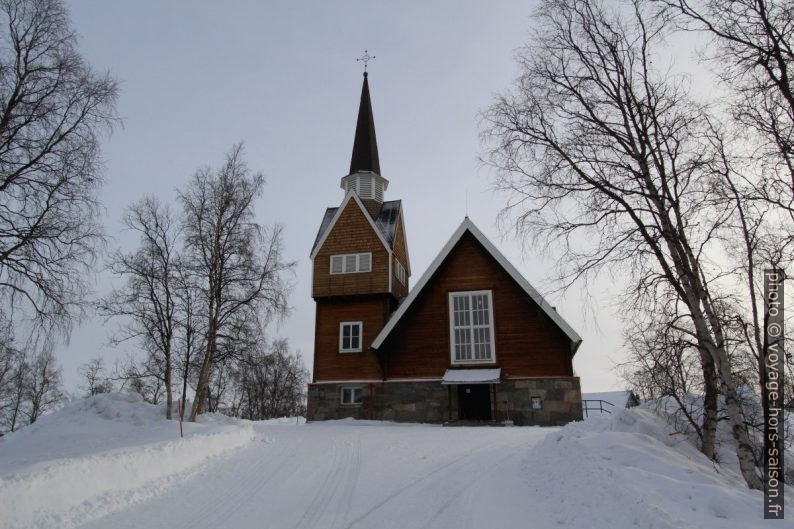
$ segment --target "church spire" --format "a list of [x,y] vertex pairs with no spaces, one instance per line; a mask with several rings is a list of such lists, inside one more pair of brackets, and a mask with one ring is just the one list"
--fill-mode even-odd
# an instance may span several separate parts
[[368,84],[368,75],[365,70],[359,110],[350,167],[350,174],[360,171],[370,171],[380,175],[379,160],[373,115]]
[[340,186],[346,194],[352,191],[356,193],[373,217],[378,215],[384,200],[384,192],[387,188],[389,183],[380,173],[378,151],[366,69],[367,62],[374,58],[365,50],[364,57],[358,60],[364,62],[365,69],[359,110],[349,174],[341,178]]

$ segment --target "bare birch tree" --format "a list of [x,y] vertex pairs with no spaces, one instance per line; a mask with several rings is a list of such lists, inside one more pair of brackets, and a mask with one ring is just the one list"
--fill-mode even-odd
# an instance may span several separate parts
[[3,0],[0,4],[4,26],[0,51],[0,301],[7,319],[18,318],[20,313],[32,320],[36,329],[69,331],[72,320],[81,313],[86,287],[86,273],[93,262],[96,246],[102,239],[102,231],[97,222],[97,191],[101,181],[99,170],[99,139],[102,132],[109,132],[116,118],[115,105],[118,91],[116,82],[107,74],[95,74],[79,54],[66,10],[60,0]]
[[[201,292],[197,282],[199,278],[193,276],[190,269],[182,259],[177,263],[174,294],[176,303],[176,330],[174,347],[175,357],[177,361],[176,368],[180,378],[180,398],[183,408],[186,404],[188,388],[191,379],[197,370],[196,358],[200,358],[206,336],[206,327],[201,308]],[[187,411],[183,409],[183,414]]]
[[184,211],[183,218],[186,257],[200,286],[206,330],[205,346],[199,368],[195,398],[189,418],[192,422],[207,404],[214,365],[220,352],[235,349],[235,340],[243,339],[245,335],[233,330],[244,321],[260,321],[260,328],[270,316],[284,314],[287,309],[286,295],[288,290],[287,277],[295,263],[283,261],[281,226],[264,227],[255,222],[254,201],[263,193],[264,177],[260,174],[252,174],[242,159],[242,145],[236,145],[229,154],[223,166],[216,170],[207,168],[199,170],[179,196]]
[[124,324],[112,338],[114,345],[129,340],[137,340],[149,356],[143,366],[143,373],[136,368],[131,378],[139,378],[147,376],[159,378],[165,388],[166,398],[166,417],[172,419],[173,399],[172,393],[173,355],[177,307],[176,297],[179,227],[168,206],[150,196],[130,206],[124,218],[125,227],[140,235],[139,248],[128,254],[117,251],[109,258],[109,269],[126,282],[123,286],[112,291],[98,302],[98,311],[107,318],[121,318]]
[[24,426],[34,423],[44,414],[53,409],[63,401],[64,395],[61,385],[62,371],[51,350],[46,349],[32,355],[19,351],[12,351],[10,357],[10,366],[4,363],[0,367],[11,369],[3,373],[7,376],[0,383],[0,433],[7,431],[13,432]]
[[290,352],[288,343],[284,339],[273,343],[268,350],[248,352],[241,361],[237,363],[234,375],[235,389],[237,396],[231,410],[233,415],[252,420],[258,420],[297,415],[304,411],[306,386],[309,379],[309,374],[299,354]]
[[80,367],[79,372],[84,384],[79,388],[85,392],[85,396],[88,397],[113,391],[113,385],[108,376],[103,357],[96,357],[91,359]]
[[[519,57],[522,73],[511,93],[499,97],[485,114],[485,141],[490,147],[489,161],[498,171],[497,185],[510,193],[508,211],[516,214],[517,231],[544,241],[561,243],[565,253],[560,262],[562,279],[567,283],[588,277],[607,266],[625,271],[630,278],[634,300],[653,295],[657,288],[670,289],[686,315],[691,338],[696,343],[705,377],[712,366],[730,419],[742,475],[750,488],[762,487],[740,407],[723,330],[715,302],[708,249],[731,210],[726,207],[704,211],[713,164],[708,113],[688,96],[686,84],[668,71],[657,71],[658,51],[666,30],[666,19],[649,15],[641,1],[608,5],[596,0],[545,0],[534,18],[537,28],[531,42]],[[713,457],[713,444],[703,443],[703,451]]]
[[[656,404],[665,415],[672,418],[678,430],[693,432],[700,447],[715,443],[716,437],[718,402],[717,380],[711,363],[704,366],[700,360],[698,343],[691,337],[693,333],[687,316],[678,313],[680,304],[673,294],[662,295],[643,310],[633,310],[631,320],[627,325],[625,335],[629,356],[627,362],[621,365],[623,377],[630,385],[634,391],[646,399],[655,400]],[[704,452],[710,451],[709,457],[715,458],[715,450],[710,448]],[[669,406],[669,398],[675,403],[674,407]],[[704,375],[704,367],[712,370]],[[716,414],[708,418],[703,414]]]
[[748,143],[755,170],[746,180],[754,190],[752,198],[761,198],[786,211],[790,223],[794,218],[794,3],[790,0],[733,0],[729,2],[718,0],[652,0],[655,5],[664,7],[667,14],[673,15],[682,29],[701,32],[709,36],[711,45],[703,56],[712,67],[725,87],[730,91],[729,111]]
[[61,388],[62,380],[62,371],[52,351],[46,349],[34,355],[30,362],[29,378],[27,388],[27,398],[29,405],[27,409],[27,418],[28,424],[33,424],[45,413],[53,409],[63,400],[64,396]]

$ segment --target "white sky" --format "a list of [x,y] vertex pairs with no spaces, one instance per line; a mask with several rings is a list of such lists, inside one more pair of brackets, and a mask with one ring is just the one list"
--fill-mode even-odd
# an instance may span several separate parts
[[[102,193],[111,245],[131,249],[135,239],[122,231],[120,220],[124,207],[149,192],[172,202],[177,189],[202,165],[218,166],[234,142],[245,141],[247,163],[267,176],[266,192],[256,207],[260,223],[284,223],[287,258],[299,261],[290,317],[269,334],[289,338],[311,368],[315,307],[310,295],[310,249],[326,206],[337,206],[343,197],[338,181],[348,170],[361,86],[361,64],[355,61],[366,47],[377,58],[369,64],[370,86],[383,176],[391,181],[385,199],[403,199],[414,284],[465,216],[467,203],[469,216],[541,293],[551,292],[552,261],[541,257],[542,248],[521,253],[521,242],[497,228],[496,217],[506,198],[489,190],[493,175],[479,164],[478,111],[487,108],[496,92],[507,89],[517,72],[512,52],[526,40],[533,3],[514,1],[378,2],[362,1],[324,2],[192,2],[69,0],[68,4],[83,54],[97,69],[109,69],[121,82],[120,112],[125,123],[104,146],[106,184]],[[547,298],[585,340],[573,362],[586,392],[622,387],[613,367],[620,358],[620,328],[614,315],[617,286],[609,280],[590,289],[595,298],[587,303],[577,291]],[[133,343],[114,349],[107,345],[109,327],[93,318],[74,331],[70,344],[57,349],[69,390],[79,385],[78,366],[93,356],[104,355],[108,364],[136,349]],[[100,295],[110,288],[112,277],[99,274],[96,289]]]

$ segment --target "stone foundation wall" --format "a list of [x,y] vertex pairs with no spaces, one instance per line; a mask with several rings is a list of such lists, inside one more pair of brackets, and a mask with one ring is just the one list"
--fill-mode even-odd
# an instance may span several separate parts
[[[350,418],[408,422],[441,423],[458,419],[458,399],[456,386],[442,386],[439,381],[422,382],[332,383],[310,384],[308,388],[307,419],[311,421]],[[495,421],[500,422],[509,418],[517,425],[562,425],[582,418],[580,383],[577,377],[564,378],[538,378],[522,380],[505,380],[496,386],[496,402],[491,402]],[[363,391],[363,402],[359,405],[341,405],[341,387],[360,387]],[[532,397],[539,397],[541,409],[532,409]]]
[[[497,385],[497,421],[512,420],[516,425],[560,426],[572,421],[582,420],[582,409],[580,383],[578,376],[568,378],[537,378],[522,380],[506,380]],[[541,409],[532,409],[532,397],[540,397]]]
[[[324,420],[348,418],[382,420],[405,422],[441,423],[447,420],[450,405],[447,386],[441,386],[440,381],[423,382],[336,383],[308,384],[307,420]],[[361,387],[363,391],[363,402],[359,405],[341,405],[341,387]],[[457,417],[457,398],[453,391],[452,411]]]

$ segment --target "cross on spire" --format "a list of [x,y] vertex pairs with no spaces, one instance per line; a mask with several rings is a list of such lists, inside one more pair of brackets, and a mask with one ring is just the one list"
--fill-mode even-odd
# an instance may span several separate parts
[[376,58],[376,56],[368,54],[368,50],[366,48],[364,54],[361,58],[356,59],[357,62],[363,62],[364,64],[364,74],[366,77],[367,73],[367,70],[368,62]]

